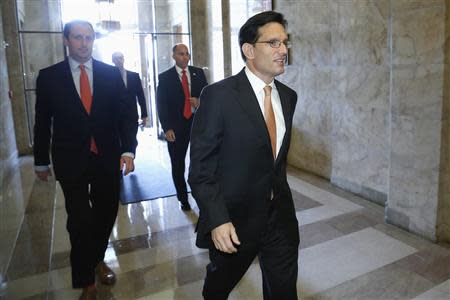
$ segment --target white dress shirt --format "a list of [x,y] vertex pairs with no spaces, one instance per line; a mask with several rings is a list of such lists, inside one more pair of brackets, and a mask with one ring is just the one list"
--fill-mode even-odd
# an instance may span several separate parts
[[127,73],[126,69],[119,69],[120,72],[124,83],[125,87],[127,87]]
[[[269,85],[272,87],[271,94],[271,99],[275,117],[276,129],[276,156],[278,156],[284,137],[286,131],[285,122],[280,99],[278,91],[275,84],[273,80]],[[255,94],[262,113],[265,119],[264,112],[264,88],[267,84],[253,73],[250,69],[246,67],[245,69],[245,73],[250,83]]]
[[[189,68],[187,67],[184,69],[186,71],[186,75],[188,80],[189,92],[191,95],[191,78],[189,70]],[[175,65],[176,70],[180,80],[181,83],[182,81],[182,73],[183,69]]]
[[[80,76],[81,72],[80,67],[80,63],[75,60],[69,56],[69,58],[68,58],[71,71],[73,80],[78,93],[81,98],[80,91]],[[93,88],[93,74],[92,63],[92,59],[89,59],[87,62],[83,63],[84,66],[89,79],[89,83],[92,95],[94,93]]]
[[[190,97],[191,95],[191,77],[188,66],[185,69],[188,82],[189,92]],[[182,73],[183,69],[175,65],[176,70],[179,78],[180,80],[181,83],[182,81]],[[196,109],[197,108],[191,107],[191,112],[195,113]]]

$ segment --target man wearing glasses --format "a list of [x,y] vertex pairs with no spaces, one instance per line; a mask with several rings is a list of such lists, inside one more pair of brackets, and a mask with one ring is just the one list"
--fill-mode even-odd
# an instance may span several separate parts
[[205,88],[200,97],[200,106],[196,113],[191,134],[191,160],[189,182],[200,211],[197,229],[197,247],[208,248],[210,260],[203,289],[204,299],[226,299],[257,256],[262,273],[264,299],[297,299],[296,285],[298,268],[299,231],[291,193],[286,176],[286,166],[291,134],[292,120],[297,100],[297,93],[273,78],[283,73],[289,44],[286,32],[287,23],[282,14],[270,11],[254,15],[239,30],[239,43],[246,66],[240,73]]

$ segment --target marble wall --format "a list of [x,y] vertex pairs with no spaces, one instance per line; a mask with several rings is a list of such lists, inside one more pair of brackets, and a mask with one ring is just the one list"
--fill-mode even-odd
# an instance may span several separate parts
[[448,50],[445,46],[448,41],[448,0],[326,0],[308,1],[276,0],[275,8],[286,16],[293,45],[290,55],[291,64],[280,79],[296,90],[299,96],[295,119],[289,162],[293,165],[330,179],[332,183],[387,206],[386,220],[432,239],[436,239],[436,228],[441,228],[439,232],[449,240],[449,235],[448,158],[448,95],[443,95],[448,86],[443,83],[448,70]]
[[379,203],[384,204],[387,196],[389,155],[389,77],[388,22],[390,0],[374,1],[348,0],[342,1],[326,0],[324,1],[275,1],[276,9],[284,13],[289,22],[289,30],[293,44],[291,51],[291,65],[281,79],[297,89],[299,97],[295,120],[295,127],[289,160],[291,164],[330,179],[335,184],[348,190],[364,195]]
[[[446,57],[446,45],[449,35],[446,23],[448,1],[392,1],[392,69],[391,78],[392,82],[391,113],[391,156],[389,202],[385,212],[387,221],[434,239],[438,238],[436,229],[446,224],[448,230],[449,219],[439,221],[439,217],[445,210],[444,198],[445,192],[439,190],[448,186],[448,169],[445,162],[449,149],[445,145],[446,134],[448,127],[448,91],[444,98],[444,91],[450,87],[445,83]],[[437,211],[441,200],[441,210]]]

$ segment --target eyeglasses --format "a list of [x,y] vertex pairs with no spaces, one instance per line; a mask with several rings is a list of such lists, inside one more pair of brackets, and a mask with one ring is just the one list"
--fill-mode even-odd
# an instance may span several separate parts
[[291,42],[288,40],[283,41],[277,40],[273,39],[275,40],[263,41],[258,41],[254,43],[263,43],[267,44],[272,48],[280,48],[281,44],[284,44],[286,48],[291,48]]

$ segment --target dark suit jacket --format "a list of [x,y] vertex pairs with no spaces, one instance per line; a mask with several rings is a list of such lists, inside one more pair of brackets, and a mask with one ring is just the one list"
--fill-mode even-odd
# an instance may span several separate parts
[[[190,122],[190,120],[186,120],[183,115],[184,105],[185,98],[180,78],[178,77],[175,66],[158,75],[159,80],[157,90],[157,108],[160,122],[165,133],[168,129],[172,129],[176,132],[184,129]],[[199,97],[202,90],[207,84],[207,81],[204,73],[202,69],[197,67],[189,66],[190,77],[191,81],[191,87],[190,91],[191,97]]]
[[75,87],[68,59],[40,71],[37,79],[34,136],[34,149],[35,165],[48,165],[50,161],[49,153],[50,141],[54,172],[57,180],[76,180],[87,168],[90,152],[90,137],[94,137],[98,150],[100,159],[108,170],[119,173],[119,162],[121,154],[125,152],[134,152],[137,144],[135,135],[137,124],[133,119],[129,106],[127,93],[118,69],[93,59],[93,100],[90,116],[85,110]]
[[[200,210],[197,228],[197,246],[204,248],[213,247],[210,231],[216,227],[227,222],[232,222],[236,229],[241,242],[258,240],[267,224],[269,212],[274,209],[276,224],[292,243],[298,243],[299,239],[297,222],[291,193],[286,176],[287,153],[289,149],[293,116],[297,98],[295,92],[275,79],[275,84],[279,93],[286,127],[286,132],[277,158],[274,163],[268,131],[259,104],[244,70],[240,73],[205,88],[201,96],[201,103],[194,120],[191,135],[191,156],[189,177],[188,181]],[[271,201],[271,190],[275,198]]]
[[147,108],[144,94],[140,78],[138,73],[126,70],[127,82],[127,89],[132,100],[132,104],[133,112],[138,119],[138,114],[137,110],[136,101],[137,100],[141,110],[141,118],[145,118],[148,116],[147,112]]

